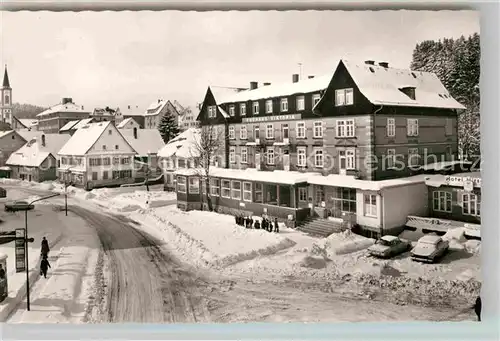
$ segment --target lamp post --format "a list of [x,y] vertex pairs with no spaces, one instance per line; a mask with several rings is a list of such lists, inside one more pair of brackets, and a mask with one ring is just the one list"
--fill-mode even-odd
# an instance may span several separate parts
[[40,198],[32,201],[26,206],[25,213],[25,246],[26,278],[26,288],[27,306],[27,310],[30,311],[30,297],[29,276],[29,265],[28,246],[27,248],[28,242],[28,210],[33,209],[32,204],[39,201],[51,198],[57,196],[59,196],[59,194],[52,194],[52,195]]

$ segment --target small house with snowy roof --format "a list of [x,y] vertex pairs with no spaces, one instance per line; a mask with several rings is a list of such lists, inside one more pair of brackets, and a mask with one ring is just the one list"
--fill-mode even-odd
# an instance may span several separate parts
[[57,169],[59,165],[59,158],[58,153],[61,148],[71,137],[65,134],[42,134],[38,137],[35,137],[30,140],[18,150],[11,154],[6,163],[11,170],[11,178],[37,182],[53,180],[57,179]]
[[58,169],[58,177],[61,181],[70,182],[74,185],[88,189],[111,186],[116,186],[133,183],[135,179],[134,157],[137,153],[134,149],[116,127],[110,121],[87,124],[76,130],[67,143],[63,146],[59,152],[61,159],[60,166]]
[[159,150],[158,153],[159,162],[165,176],[165,188],[169,190],[175,189],[175,171],[179,169],[192,168],[197,166],[197,160],[199,157],[199,144],[201,133],[199,128],[189,128],[170,141]]

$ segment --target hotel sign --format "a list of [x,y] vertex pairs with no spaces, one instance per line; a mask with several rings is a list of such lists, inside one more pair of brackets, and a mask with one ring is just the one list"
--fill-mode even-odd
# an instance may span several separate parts
[[295,120],[299,120],[302,118],[301,114],[287,114],[285,115],[266,116],[258,117],[247,117],[242,119],[243,124],[244,123],[248,123],[267,122],[278,121]]
[[471,191],[474,187],[481,188],[481,178],[474,177],[458,176],[447,176],[446,175],[445,180],[446,185],[460,187],[464,187],[465,190]]

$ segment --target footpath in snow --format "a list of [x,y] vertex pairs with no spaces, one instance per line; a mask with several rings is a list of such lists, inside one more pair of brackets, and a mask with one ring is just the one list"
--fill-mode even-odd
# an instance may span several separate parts
[[60,243],[61,247],[56,254],[51,251],[50,257],[51,267],[48,272],[47,278],[40,276],[32,288],[31,299],[31,310],[26,312],[26,301],[15,310],[8,322],[13,323],[82,323],[91,303],[94,278],[94,273],[97,263],[100,245],[94,230],[88,226],[79,218],[70,213],[69,215],[61,218],[67,231],[66,236]]

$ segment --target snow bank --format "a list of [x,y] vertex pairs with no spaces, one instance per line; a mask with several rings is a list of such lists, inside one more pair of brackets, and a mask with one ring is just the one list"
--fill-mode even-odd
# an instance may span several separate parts
[[344,255],[362,250],[367,248],[373,244],[375,240],[354,234],[349,230],[338,233],[335,233],[327,237],[320,240],[313,245],[312,253],[322,255],[325,257],[332,258],[339,255]]
[[[192,254],[197,254],[203,260],[217,266],[225,266],[264,255],[269,255],[292,246],[296,243],[276,233],[272,233],[262,230],[247,229],[234,223],[234,217],[213,212],[194,211],[184,212],[173,206],[147,210],[148,218],[156,220],[156,225],[151,219],[148,223],[169,234],[176,233],[175,238],[178,242],[176,247],[188,250],[191,249]],[[194,248],[199,251],[192,250]]]
[[97,203],[109,209],[121,212],[131,212],[140,209],[156,208],[174,204],[176,197],[175,193],[159,191],[152,191],[148,192],[144,190],[136,190],[130,191],[128,187],[124,194],[116,191],[118,189],[102,189],[94,190],[91,192],[94,196],[88,199],[92,199]]

